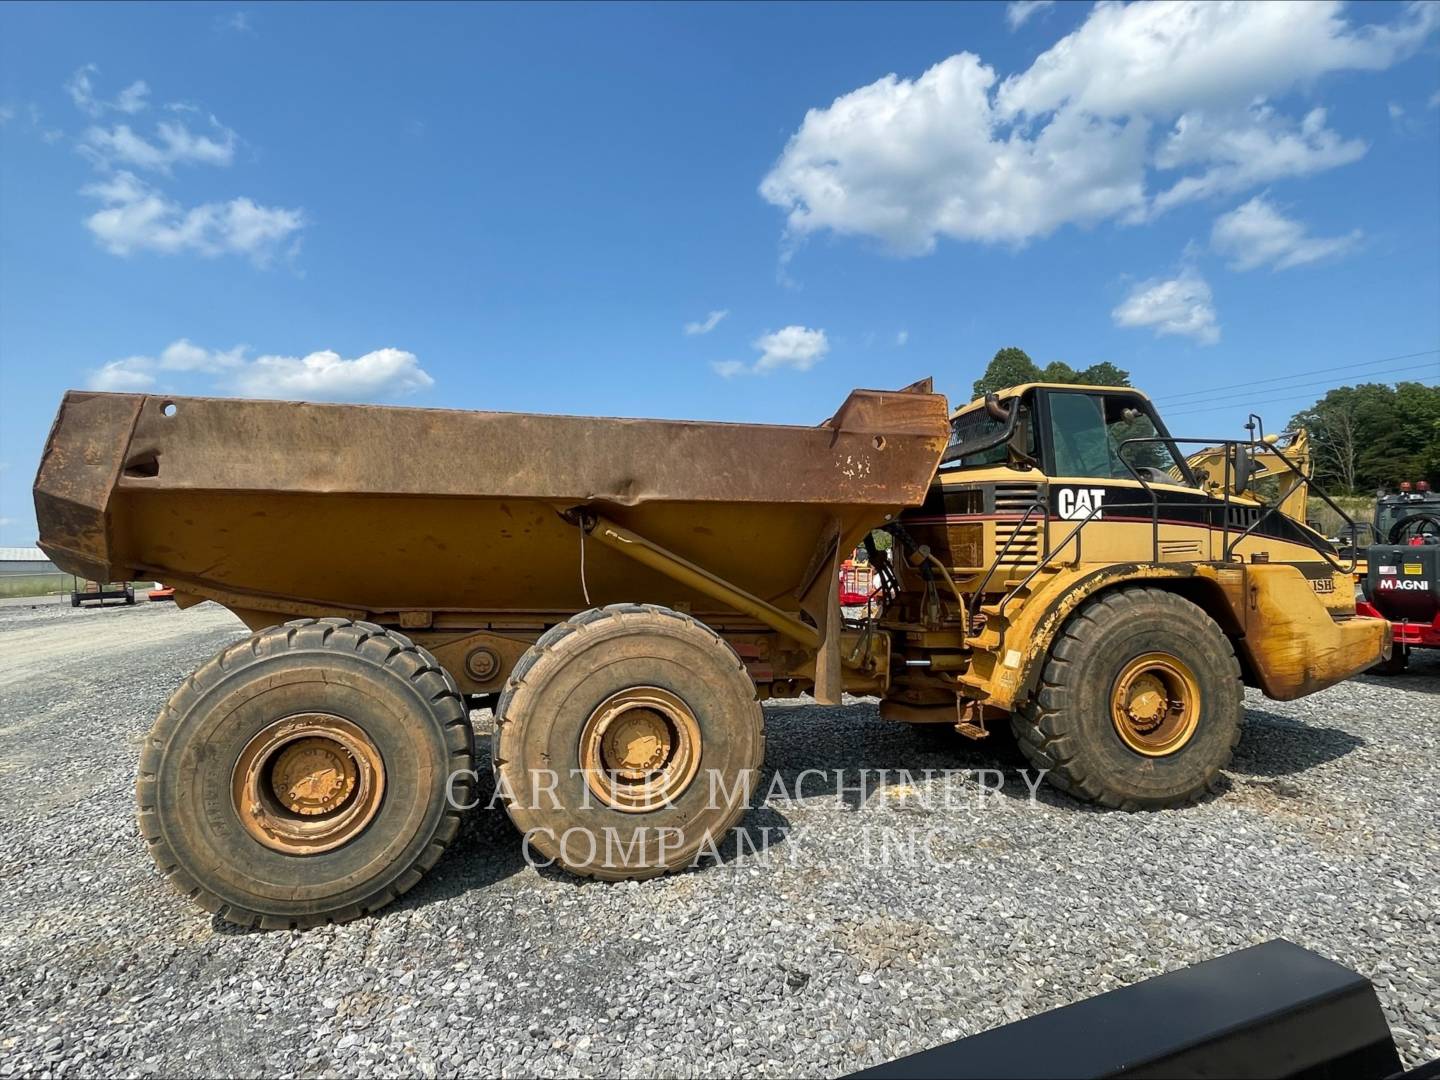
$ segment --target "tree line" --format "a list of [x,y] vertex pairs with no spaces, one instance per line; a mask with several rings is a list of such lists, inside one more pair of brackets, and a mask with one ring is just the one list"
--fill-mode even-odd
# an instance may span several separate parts
[[1290,427],[1304,426],[1310,434],[1317,486],[1325,490],[1346,493],[1370,493],[1380,489],[1394,489],[1401,481],[1427,480],[1432,486],[1440,484],[1440,387],[1410,381],[1393,384],[1373,383],[1337,387],[1291,418]]
[[[1425,479],[1434,487],[1440,487],[1440,387],[1406,380],[1395,384],[1369,383],[1334,388],[1292,417],[1286,430],[1308,429],[1314,462],[1314,480],[1321,489],[1338,494],[1370,493],[1380,489],[1393,489],[1401,482]],[[1131,387],[1130,373],[1105,360],[1079,369],[1059,360],[1040,366],[1021,348],[1005,347],[996,352],[981,378],[973,383],[974,396],[1029,382],[1046,382]]]
[[973,395],[980,398],[987,393],[1031,382],[1043,382],[1108,386],[1130,386],[1130,374],[1106,360],[1078,370],[1063,361],[1052,361],[1043,368],[1036,364],[1026,352],[1016,347],[1006,347],[997,351],[980,379],[973,383]]

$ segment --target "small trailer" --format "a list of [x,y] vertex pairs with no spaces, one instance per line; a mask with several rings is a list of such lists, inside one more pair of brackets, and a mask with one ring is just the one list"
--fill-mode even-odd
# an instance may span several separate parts
[[82,580],[77,579],[71,592],[71,608],[78,608],[87,602],[98,601],[101,607],[108,600],[121,600],[127,605],[134,605],[135,597],[133,583],[129,581],[110,582],[93,580]]

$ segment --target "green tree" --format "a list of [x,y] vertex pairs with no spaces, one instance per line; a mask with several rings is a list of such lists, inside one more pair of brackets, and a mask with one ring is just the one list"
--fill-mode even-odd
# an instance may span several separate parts
[[1042,369],[1021,348],[1007,347],[997,351],[980,379],[973,383],[973,396],[980,397],[989,392],[1030,382],[1043,382],[1113,386],[1130,386],[1129,373],[1107,361],[1098,362],[1078,371],[1064,361],[1052,361]]
[[1305,427],[1310,434],[1315,462],[1315,480],[1323,489],[1349,493],[1368,493],[1380,487],[1395,487],[1400,481],[1426,479],[1433,484],[1440,482],[1440,388],[1412,381],[1394,385],[1371,383],[1334,388],[1290,420],[1290,427]]
[[1069,365],[1062,361],[1052,361],[1043,368],[1040,372],[1038,381],[1061,383],[1074,383],[1079,381],[1077,372]]
[[1079,372],[1075,381],[1085,384],[1103,386],[1131,386],[1130,373],[1107,361],[1102,361],[1091,365]]
[[972,384],[974,397],[981,397],[990,392],[1016,385],[1040,380],[1040,370],[1027,353],[1017,347],[1005,347],[997,351],[987,367],[983,376]]

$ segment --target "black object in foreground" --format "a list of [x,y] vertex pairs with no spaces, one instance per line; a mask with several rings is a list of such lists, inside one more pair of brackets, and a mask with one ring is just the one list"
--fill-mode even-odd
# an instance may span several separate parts
[[1206,1077],[1376,1080],[1401,1073],[1401,1064],[1377,998],[1368,979],[1286,940],[1274,940],[853,1074],[864,1078],[995,1078]]

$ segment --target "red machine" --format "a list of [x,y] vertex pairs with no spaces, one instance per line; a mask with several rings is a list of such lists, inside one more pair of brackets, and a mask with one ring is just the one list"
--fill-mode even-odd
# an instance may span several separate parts
[[1357,614],[1388,619],[1392,624],[1393,646],[1391,658],[1375,669],[1383,673],[1399,673],[1405,669],[1411,648],[1440,649],[1440,500],[1423,480],[1414,486],[1403,483],[1399,494],[1382,496],[1377,502],[1376,531],[1379,542],[1366,551],[1367,572],[1362,585],[1363,597],[1357,600]]
[[841,562],[840,574],[839,597],[842,606],[863,606],[869,603],[876,591],[873,569],[868,562],[858,562],[852,558]]

